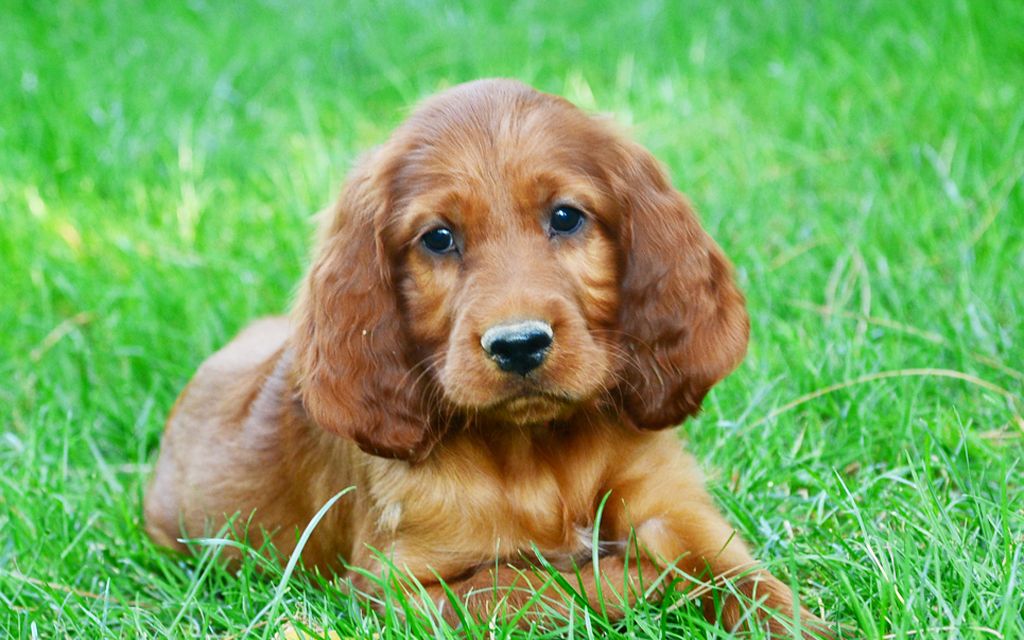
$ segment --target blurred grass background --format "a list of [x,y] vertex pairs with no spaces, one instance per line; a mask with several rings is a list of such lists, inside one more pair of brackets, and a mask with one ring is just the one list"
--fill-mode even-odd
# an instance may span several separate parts
[[[284,593],[250,565],[230,574],[206,557],[186,562],[155,550],[140,530],[140,498],[169,405],[200,361],[255,316],[284,311],[308,256],[312,213],[332,200],[357,154],[382,140],[420,98],[458,82],[486,76],[513,76],[625,123],[668,167],[735,264],[753,316],[752,352],[741,369],[712,393],[705,414],[682,429],[720,502],[763,560],[799,587],[810,607],[853,626],[861,637],[1018,637],[1024,633],[1022,451],[1024,264],[1024,2],[895,2],[425,2],[25,2],[11,0],[0,8],[0,573],[0,631],[12,637],[273,636],[286,620],[353,636],[437,635],[448,631],[370,614],[333,584],[318,589],[294,580]],[[690,606],[667,613],[652,605],[610,629],[587,618],[572,628],[576,635],[716,637]],[[271,615],[257,615],[276,594],[283,598]]]

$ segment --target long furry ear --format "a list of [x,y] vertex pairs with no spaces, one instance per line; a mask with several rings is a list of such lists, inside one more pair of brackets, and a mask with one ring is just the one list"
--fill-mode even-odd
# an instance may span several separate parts
[[675,426],[698,412],[708,390],[737,366],[745,354],[750,329],[744,299],[733,281],[730,263],[699,223],[683,196],[671,186],[668,178],[653,156],[639,145],[623,143],[616,190],[626,211],[623,233],[627,255],[621,295],[620,328],[633,364],[622,371],[623,381],[617,391],[624,408],[639,428],[657,429]]
[[415,461],[425,456],[433,442],[428,414],[422,410],[420,393],[415,387],[406,356],[405,340],[390,263],[380,234],[390,205],[387,185],[394,169],[385,150],[366,158],[350,177],[335,208],[323,219],[315,258],[307,274],[294,311],[292,343],[297,381],[304,407],[312,419],[323,428],[354,440],[366,453]]

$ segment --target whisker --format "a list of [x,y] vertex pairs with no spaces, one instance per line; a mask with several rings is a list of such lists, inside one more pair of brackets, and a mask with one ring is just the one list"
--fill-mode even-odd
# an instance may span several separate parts
[[[443,357],[444,353],[436,353],[428,355],[410,367],[403,375],[399,381],[398,386],[401,387],[405,385],[408,377],[422,367],[424,372],[430,371],[433,367],[435,363],[431,361]],[[418,377],[413,383],[413,385],[417,384],[420,378]]]

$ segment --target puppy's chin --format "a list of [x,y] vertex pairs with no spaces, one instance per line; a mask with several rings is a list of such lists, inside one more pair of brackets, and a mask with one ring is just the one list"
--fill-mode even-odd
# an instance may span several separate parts
[[568,417],[574,409],[573,403],[543,394],[521,394],[500,402],[486,409],[483,413],[496,421],[523,426],[541,424]]
[[445,398],[456,411],[467,415],[479,417],[489,422],[519,426],[540,425],[567,418],[576,410],[580,400],[562,390],[550,390],[537,385],[516,384],[507,385],[491,390],[479,389],[477,394],[467,395],[465,387],[458,387],[456,394],[443,387]]

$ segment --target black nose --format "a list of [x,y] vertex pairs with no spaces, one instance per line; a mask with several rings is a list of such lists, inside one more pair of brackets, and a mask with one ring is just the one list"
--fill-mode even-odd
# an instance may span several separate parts
[[525,375],[542,364],[553,341],[553,331],[547,323],[532,320],[513,324],[501,325],[488,329],[481,339],[481,344],[487,354],[491,356],[503,371]]

